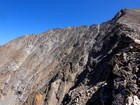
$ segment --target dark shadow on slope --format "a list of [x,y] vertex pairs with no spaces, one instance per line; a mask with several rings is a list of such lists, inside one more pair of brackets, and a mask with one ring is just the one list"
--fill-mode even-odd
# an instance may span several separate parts
[[[124,28],[123,25],[119,28],[119,30],[115,31],[115,33],[111,36],[105,38],[104,40],[105,40],[101,49],[99,52],[97,52],[93,50],[91,52],[89,55],[88,61],[86,67],[86,68],[77,78],[77,80],[75,84],[70,90],[72,90],[79,86],[81,84],[87,85],[91,87],[95,86],[98,83],[104,81],[106,81],[107,85],[106,86],[99,89],[91,98],[87,103],[87,105],[111,105],[112,103],[113,97],[112,93],[113,89],[113,82],[115,77],[116,79],[115,75],[112,74],[112,72],[114,64],[113,56],[118,53],[127,48],[130,44],[134,42],[131,38],[127,36],[127,33],[121,33],[120,35],[119,31],[122,30],[127,30],[125,26]],[[101,98],[99,93],[102,91],[106,96],[107,97],[102,100],[104,100],[104,104],[100,103],[99,101],[102,97]],[[100,55],[103,55],[98,58],[102,60],[96,64],[96,61],[91,62],[91,59],[96,57]],[[67,94],[64,99],[63,101],[64,103],[69,96],[69,95]],[[67,102],[68,103],[69,103],[68,99]],[[118,25],[117,28],[118,29]],[[129,33],[129,30],[128,31]],[[70,101],[70,98],[69,99]]]

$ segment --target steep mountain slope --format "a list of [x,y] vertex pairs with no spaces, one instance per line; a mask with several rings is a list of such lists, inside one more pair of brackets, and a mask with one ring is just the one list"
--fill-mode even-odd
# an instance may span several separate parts
[[63,29],[56,29],[50,30],[39,35],[27,35],[16,39],[0,47],[0,105],[129,105],[133,104],[136,105],[140,105],[140,37],[140,9],[129,9],[131,10],[124,9],[119,12],[112,20],[104,23],[100,25],[84,26],[76,27],[70,27]]

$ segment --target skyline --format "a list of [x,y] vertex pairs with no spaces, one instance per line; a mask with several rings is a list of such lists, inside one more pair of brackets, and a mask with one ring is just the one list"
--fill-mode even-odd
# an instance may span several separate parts
[[8,0],[0,0],[0,5],[1,3],[0,10],[0,34],[1,38],[0,39],[0,45],[1,45],[20,36],[28,34],[37,34],[43,32],[45,32],[50,29],[55,28],[62,28],[70,26],[77,26],[86,25],[99,24],[108,20],[112,19],[116,13],[120,10],[124,8],[140,8],[140,0],[105,0],[107,1],[99,0],[58,0]]

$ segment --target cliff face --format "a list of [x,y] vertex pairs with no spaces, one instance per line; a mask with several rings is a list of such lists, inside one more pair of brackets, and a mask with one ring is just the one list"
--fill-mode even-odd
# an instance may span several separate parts
[[56,29],[50,30],[39,35],[27,35],[16,39],[0,47],[0,105],[129,105],[133,104],[136,105],[140,105],[140,9],[133,9],[129,10],[125,9],[119,12],[112,20],[104,23],[100,25],[84,26],[78,27],[70,27],[63,29]]

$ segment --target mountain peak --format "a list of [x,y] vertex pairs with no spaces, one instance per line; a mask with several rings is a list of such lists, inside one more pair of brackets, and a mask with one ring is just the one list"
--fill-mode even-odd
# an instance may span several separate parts
[[106,22],[99,25],[84,26],[72,27],[68,27],[63,29],[59,28],[53,29],[38,35],[28,35],[20,37],[0,47],[0,105],[125,105],[123,104],[130,105],[138,105],[140,102],[139,82],[140,74],[140,18],[140,9],[124,9],[119,12],[116,15],[111,21]]

